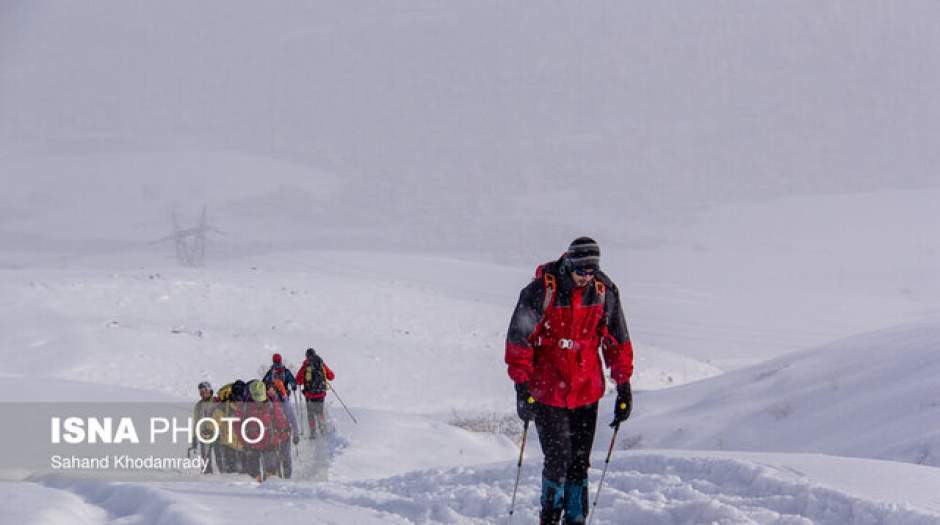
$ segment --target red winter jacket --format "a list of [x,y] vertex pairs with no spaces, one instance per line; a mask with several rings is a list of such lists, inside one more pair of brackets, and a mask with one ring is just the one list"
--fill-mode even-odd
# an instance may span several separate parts
[[[312,390],[306,383],[306,370],[309,365],[310,367],[310,359],[305,359],[304,363],[298,371],[295,377],[299,385],[303,387],[303,393],[306,399],[315,400],[321,400],[325,398],[326,394],[326,390]],[[322,366],[324,377],[327,381],[333,381],[335,378],[335,374],[326,364],[322,359],[316,356]]]
[[263,437],[256,443],[249,443],[248,440],[254,441],[257,440],[262,431],[256,421],[252,421],[239,427],[244,429],[244,443],[246,448],[261,450],[265,450],[273,448],[276,444],[276,439],[275,430],[271,407],[269,402],[257,403],[259,402],[250,401],[243,404],[244,409],[240,411],[240,417],[243,422],[249,418],[256,418],[262,422],[263,426]]
[[[578,289],[567,271],[562,271],[562,259],[540,266],[535,279],[522,290],[507,335],[505,358],[509,375],[515,383],[528,383],[529,392],[540,403],[556,407],[575,408],[597,402],[604,395],[605,385],[599,348],[613,379],[618,385],[629,381],[633,372],[633,352],[616,285],[600,270],[588,285]],[[543,308],[546,298],[546,273],[555,284],[548,308]]]
[[289,419],[285,411],[285,402],[281,401],[276,394],[268,396],[268,400],[265,404],[271,413],[274,435],[274,445],[279,446],[290,439],[291,433],[291,428]]

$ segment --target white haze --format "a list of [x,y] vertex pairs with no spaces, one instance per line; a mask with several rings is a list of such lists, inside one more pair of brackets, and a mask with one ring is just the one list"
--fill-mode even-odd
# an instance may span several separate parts
[[[557,256],[574,236],[587,233],[601,240],[605,267],[621,287],[637,341],[730,368],[936,313],[940,261],[935,208],[940,160],[940,30],[940,4],[934,2],[626,3],[516,5],[500,2],[273,3],[214,1],[200,2],[4,2],[0,13],[0,269],[80,264],[101,269],[173,265],[172,246],[152,242],[168,234],[173,211],[188,225],[205,205],[214,227],[206,264],[216,269],[227,260],[292,252],[302,268],[343,267],[389,252],[418,252],[511,265],[526,272],[502,290],[507,309],[535,264]],[[490,286],[469,276],[444,276],[477,291]],[[356,252],[318,261],[322,251]]]
[[0,3],[0,183],[0,237],[7,246],[30,244],[71,253],[116,248],[166,233],[170,209],[192,216],[207,202],[214,221],[231,235],[220,243],[245,251],[249,241],[296,247],[427,249],[518,261],[561,248],[575,233],[590,232],[613,246],[640,248],[675,241],[675,233],[710,206],[808,194],[936,187],[940,132],[940,33],[934,28],[940,9],[936,2],[674,2],[667,5],[633,2],[511,4],[503,2],[259,3],[240,1],[97,2],[88,4],[33,1]]

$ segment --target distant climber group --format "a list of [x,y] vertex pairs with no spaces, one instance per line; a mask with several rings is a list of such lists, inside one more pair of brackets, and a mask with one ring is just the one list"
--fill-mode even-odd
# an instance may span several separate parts
[[[272,476],[288,479],[292,474],[292,445],[296,446],[306,430],[298,424],[298,419],[306,419],[307,435],[312,440],[328,431],[324,401],[335,375],[313,348],[307,348],[303,363],[295,376],[284,364],[279,352],[272,355],[271,366],[261,379],[244,380],[238,379],[221,387],[216,393],[210,383],[205,381],[198,384],[199,399],[194,406],[194,421],[210,417],[218,422],[221,432],[216,436],[209,435],[206,426],[200,427],[204,433],[201,437],[194,434],[188,454],[199,453],[206,465],[205,473],[213,473],[213,465],[219,473],[246,473],[260,481]],[[261,424],[244,424],[244,434],[236,430],[243,427],[238,423],[255,417]],[[221,425],[223,418],[236,421],[234,425]],[[295,394],[299,385],[303,396],[303,401]]]

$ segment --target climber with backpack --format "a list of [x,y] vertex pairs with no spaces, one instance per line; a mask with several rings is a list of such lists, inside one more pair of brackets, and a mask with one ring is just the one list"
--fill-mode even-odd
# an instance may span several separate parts
[[[199,427],[199,432],[193,432],[191,446],[187,452],[187,456],[195,453],[198,447],[200,456],[207,463],[203,474],[209,474],[213,472],[213,455],[217,471],[222,472],[222,454],[218,440],[207,443],[206,441],[212,438],[211,426],[203,425]],[[199,383],[197,387],[200,397],[194,407],[193,424],[197,425],[201,419],[212,419],[218,405],[219,399],[215,397],[211,384],[207,380]]]
[[279,380],[275,380],[267,388],[267,394],[272,413],[275,438],[275,446],[278,468],[278,474],[284,479],[290,479],[292,472],[291,444],[297,445],[299,441],[299,435],[298,424],[291,404],[288,400],[286,386]]
[[[218,441],[221,447],[223,461],[221,471],[227,473],[247,473],[247,466],[245,460],[245,444],[240,435],[241,416],[244,410],[246,385],[243,380],[239,379],[219,389],[218,396],[219,401],[214,412],[213,416],[220,428],[220,436]],[[232,423],[227,425],[227,420]]]
[[516,411],[527,429],[530,421],[534,421],[544,458],[542,475],[540,524],[556,525],[564,512],[565,524],[580,524],[585,522],[588,512],[588,472],[598,413],[598,403],[607,389],[602,366],[609,368],[617,391],[613,415],[614,438],[621,424],[630,416],[632,408],[631,378],[633,371],[633,351],[617,287],[600,268],[600,249],[596,241],[588,237],[578,237],[561,257],[538,267],[535,278],[522,290],[508,330],[504,358],[516,392]]
[[335,375],[313,348],[307,348],[306,353],[306,358],[295,377],[299,378],[306,404],[307,414],[307,422],[310,430],[309,439],[315,439],[317,431],[325,432],[325,420],[324,403],[326,392],[329,387],[329,381],[335,380]]
[[271,386],[275,380],[281,381],[289,390],[286,395],[289,395],[296,390],[297,386],[295,378],[291,372],[282,362],[282,356],[278,353],[272,354],[272,364],[269,369],[263,377],[263,381],[267,386]]

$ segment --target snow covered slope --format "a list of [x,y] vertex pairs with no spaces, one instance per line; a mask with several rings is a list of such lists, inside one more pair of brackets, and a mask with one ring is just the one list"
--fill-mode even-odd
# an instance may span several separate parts
[[[122,485],[45,476],[36,484],[0,484],[0,497],[57,502],[25,515],[38,522],[69,514],[92,523],[117,519],[204,523],[239,514],[259,516],[283,510],[318,513],[326,521],[488,523],[504,515],[508,501],[515,446],[506,435],[470,432],[448,422],[512,416],[512,393],[502,362],[504,331],[519,289],[529,280],[535,262],[519,267],[428,254],[260,249],[211,257],[206,269],[177,268],[162,246],[53,259],[16,242],[0,251],[7,268],[0,271],[0,370],[9,386],[2,400],[40,399],[28,387],[38,378],[46,400],[59,393],[82,399],[192,399],[197,381],[225,382],[259,376],[276,350],[295,368],[306,346],[316,346],[338,374],[335,386],[361,420],[354,426],[335,403],[329,406],[337,431],[325,468],[303,469],[291,484],[274,481],[260,488],[239,478]],[[937,434],[933,427],[936,323],[931,320],[878,332],[797,354],[785,353],[844,335],[936,315],[935,240],[905,226],[924,219],[933,191],[791,201],[714,211],[687,240],[631,250],[612,242],[604,263],[620,285],[637,351],[637,412],[624,429],[610,476],[610,499],[599,502],[598,523],[620,523],[624,516],[651,523],[845,523],[937,523],[933,502],[916,490],[936,483],[934,470],[883,462],[774,454],[755,458],[738,450],[820,452],[935,464]],[[782,224],[797,216],[825,217],[826,209],[862,216],[866,207],[883,200],[910,205],[891,222],[883,214],[857,231],[854,223],[817,225],[810,219],[788,231]],[[520,514],[534,514],[539,459],[532,441],[521,490]],[[891,253],[865,258],[866,233],[877,229]],[[783,354],[779,359],[723,375],[705,359],[735,366]],[[730,452],[638,452],[627,447],[722,449]],[[769,236],[737,243],[751,221]],[[611,432],[601,423],[596,444],[601,451]],[[886,483],[857,484],[867,470]],[[609,420],[610,396],[602,401],[601,422]]]
[[642,394],[637,401],[635,416],[625,428],[629,432],[622,442],[644,447],[813,452],[886,459],[940,466],[940,390],[937,380],[940,373],[940,321],[933,320],[865,334],[681,387]]
[[[620,287],[632,335],[642,350],[636,354],[641,361],[657,349],[729,370],[859,333],[880,329],[937,314],[940,294],[940,236],[933,235],[934,209],[940,190],[886,192],[793,199],[715,208],[689,224],[626,225],[615,235],[601,238],[605,267]],[[116,207],[105,195],[87,205],[55,201],[31,227],[15,213],[0,224],[0,267],[25,271],[0,274],[0,286],[46,281],[59,289],[44,297],[10,288],[0,299],[0,306],[20,301],[59,319],[49,306],[64,289],[74,296],[60,307],[111,313],[118,302],[130,301],[128,314],[165,294],[134,281],[159,274],[163,285],[178,282],[174,301],[162,306],[180,321],[191,314],[224,317],[230,326],[242,323],[238,310],[216,311],[215,305],[244,304],[244,294],[262,294],[252,301],[271,310],[249,318],[270,320],[265,333],[291,319],[328,307],[307,305],[326,294],[337,295],[335,283],[344,283],[337,301],[361,312],[405,307],[411,323],[376,319],[375,332],[385,335],[386,329],[449,322],[435,314],[446,306],[421,309],[445,296],[485,306],[486,321],[475,311],[460,325],[434,333],[435,337],[462,337],[473,331],[498,345],[518,290],[531,276],[535,265],[556,256],[573,237],[586,231],[572,226],[550,232],[556,242],[509,257],[523,262],[493,264],[494,254],[488,252],[440,254],[342,250],[345,241],[358,235],[354,226],[315,232],[317,236],[336,236],[309,251],[306,226],[278,215],[290,206],[265,193],[276,188],[217,175],[196,178],[192,183],[211,193],[210,220],[227,233],[212,237],[206,270],[194,272],[177,268],[171,246],[141,244],[168,233],[171,195],[160,195],[151,203],[135,195],[131,180],[114,185],[118,194],[148,218],[116,223],[114,236],[91,241],[72,239],[73,249],[64,249],[49,239],[83,222],[90,209]],[[263,169],[272,184],[283,182],[294,195],[299,174],[284,167],[231,157],[208,156],[205,168],[240,174],[232,166]],[[684,373],[681,365],[657,370],[655,360],[637,368],[642,388],[668,384],[670,374],[675,385],[708,371],[698,365]],[[292,296],[290,303],[260,284],[273,277],[287,290],[304,288],[310,296]],[[368,299],[383,308],[366,308],[351,301],[375,283],[389,294]],[[254,192],[261,194],[254,212],[225,206]],[[30,326],[40,316],[19,312],[11,326]],[[56,195],[49,179],[39,177],[34,193]],[[12,192],[10,202],[30,202],[29,185]],[[317,326],[331,329],[346,322],[325,317]],[[383,300],[402,288],[404,306]],[[415,237],[436,236],[437,232],[417,226]],[[215,283],[212,293],[194,289]],[[119,173],[101,177],[120,182]],[[199,206],[182,206],[191,215]],[[253,289],[241,288],[242,283],[255,283]],[[136,282],[125,293],[124,282]],[[606,221],[620,222],[615,213]],[[282,217],[273,223],[262,217]],[[91,287],[83,298],[81,286]]]
[[[934,525],[940,522],[940,501],[932,487],[940,486],[940,469],[903,464],[806,455],[754,454],[732,457],[720,454],[660,452],[618,452],[612,461],[594,524],[642,523],[646,525],[719,524],[841,525],[850,524]],[[431,523],[478,525],[505,521],[514,478],[514,465],[506,464],[423,471],[377,480],[309,484],[273,480],[260,486],[253,482],[213,479],[200,482],[120,483],[47,475],[33,479],[36,483],[0,484],[0,501],[32,502],[42,509],[15,507],[0,523],[61,523],[62,519],[91,524],[111,522],[202,524],[265,520],[274,515],[283,520],[317,524],[356,523],[426,524]],[[523,472],[516,513],[519,522],[530,523],[537,520],[540,467],[530,459]],[[859,483],[859,472],[878,472],[877,483]]]
[[[399,256],[368,253],[294,252],[226,262],[212,269],[188,270],[165,265],[109,271],[87,268],[1,271],[0,276],[0,327],[0,370],[16,374],[38,362],[41,375],[147,389],[185,398],[193,396],[196,383],[205,379],[219,385],[241,378],[259,377],[268,367],[272,352],[280,352],[296,372],[305,348],[315,346],[337,372],[337,389],[351,405],[406,413],[511,412],[511,389],[502,360],[504,336],[517,291],[529,278],[528,271],[490,264],[470,263],[437,257]],[[638,342],[642,365],[636,381],[640,388],[658,388],[714,375],[716,368],[663,349],[649,348]]]
[[[515,455],[515,447],[504,438],[477,435],[425,418],[359,410],[360,424],[355,426],[338,414],[335,444],[340,445],[318,465],[309,465],[315,458],[307,442],[302,443],[302,456],[296,460],[299,473],[327,469],[326,476],[280,481],[275,478],[260,485],[239,475],[171,478],[167,481],[121,482],[55,473],[37,474],[27,480],[0,482],[1,524],[24,524],[208,524],[266,520],[275,514],[280,519],[309,523],[480,524],[502,522],[506,517],[515,471],[514,461],[493,459]],[[596,524],[642,523],[673,525],[696,523],[739,524],[880,524],[921,525],[940,523],[940,501],[935,490],[940,484],[940,469],[900,463],[799,454],[667,451],[617,451],[610,465],[605,490],[596,508]],[[529,522],[536,520],[541,467],[534,436],[530,436],[517,505],[517,518]],[[59,393],[100,399],[115,394],[115,387],[65,382]],[[595,494],[603,453],[599,451],[593,456],[591,495]],[[6,378],[7,385],[30,394],[36,383]],[[430,462],[445,465],[466,464],[426,470]]]
[[[336,384],[360,419],[356,426],[333,404],[330,409],[337,432],[325,464],[309,463],[292,482],[271,481],[260,487],[237,476],[195,481],[118,483],[44,474],[33,483],[0,483],[0,499],[48,502],[35,509],[19,508],[0,522],[54,523],[66,516],[92,524],[121,519],[144,523],[214,523],[238,516],[313,515],[327,523],[491,523],[504,517],[511,491],[515,445],[505,436],[474,433],[444,423],[442,415],[483,411],[507,413],[508,388],[500,360],[502,333],[516,284],[528,278],[528,270],[422,256],[311,252],[229,262],[210,270],[152,269],[95,270],[96,261],[61,269],[4,270],[3,360],[8,391],[34,397],[22,372],[38,361],[61,395],[91,399],[133,398],[118,385],[144,388],[134,399],[190,399],[194,381],[257,375],[272,351],[282,351],[290,361],[313,339],[340,375]],[[928,424],[933,410],[930,378],[936,375],[937,324],[923,323],[863,336],[684,386],[638,393],[635,417],[624,427],[619,447],[717,448],[771,451],[821,451],[915,461],[919,445],[936,446],[936,433]],[[940,507],[928,488],[940,485],[939,470],[912,465],[818,456],[729,452],[645,452],[617,450],[595,523],[647,523],[940,523]],[[518,503],[520,516],[535,517],[540,461],[532,435]],[[682,375],[680,369],[697,370],[695,361],[649,350],[640,342],[637,355],[683,382],[714,374]],[[608,440],[609,397],[603,401],[596,451]],[[651,386],[663,386],[662,378],[642,378]],[[877,472],[877,481],[862,483],[865,473]],[[453,280],[452,274],[487,278]],[[338,267],[332,260],[358,261]]]

